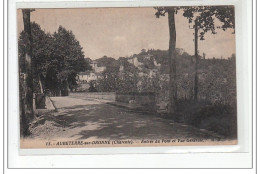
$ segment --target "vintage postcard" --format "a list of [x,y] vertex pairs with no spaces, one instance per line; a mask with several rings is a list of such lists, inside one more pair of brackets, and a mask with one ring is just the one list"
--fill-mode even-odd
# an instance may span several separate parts
[[76,148],[123,147],[211,145],[232,145],[237,144],[237,112],[236,77],[235,10],[234,6],[168,6],[164,7],[105,8],[77,8],[17,9],[17,35],[19,70],[19,88],[20,148],[24,149],[35,148]]

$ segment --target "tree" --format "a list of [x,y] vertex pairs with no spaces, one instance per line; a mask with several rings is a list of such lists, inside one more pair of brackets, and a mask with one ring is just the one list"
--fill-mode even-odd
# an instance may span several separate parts
[[176,37],[175,18],[175,13],[176,15],[180,7],[156,7],[157,12],[155,14],[158,19],[161,16],[165,16],[166,13],[168,13],[168,17],[169,33],[170,37],[169,42],[169,72],[170,79],[169,77],[169,98],[168,113],[172,114],[173,113],[175,112],[176,108],[177,93],[176,74]]
[[84,59],[84,54],[78,40],[76,39],[74,34],[70,31],[61,26],[59,26],[58,31],[54,33],[53,38],[54,36],[54,45],[55,51],[53,57],[55,57],[58,61],[60,65],[60,66],[57,72],[57,78],[61,87],[61,95],[64,96],[68,95],[68,87],[69,89],[70,87],[72,91],[73,86],[75,86],[77,73],[81,71],[85,71],[87,65],[85,60]]
[[119,69],[119,65],[118,61],[111,57],[103,56],[104,57],[95,60],[98,64],[98,66],[106,67],[104,71],[100,73],[101,77],[101,78],[98,79],[96,85],[98,91],[103,92],[115,92],[117,89],[117,82]]
[[[197,101],[198,95],[198,63],[199,59],[198,50],[198,38],[200,38],[200,40],[205,40],[204,36],[206,32],[211,31],[212,34],[216,34],[216,28],[220,28],[224,30],[224,31],[228,28],[235,28],[234,11],[234,7],[232,6],[200,6],[196,7],[183,7],[184,12],[183,15],[184,17],[188,18],[189,24],[194,23],[193,27],[194,31],[194,35],[195,57],[195,68],[194,89],[194,100]],[[217,19],[221,22],[221,26],[215,26],[215,19]],[[202,31],[198,34],[199,30]]]
[[116,60],[115,59],[111,57],[104,56],[98,59],[96,59],[96,62],[101,66],[110,67],[114,67],[115,65]]
[[33,81],[32,50],[32,35],[31,31],[30,14],[32,10],[30,9],[22,9],[23,16],[24,30],[26,37],[25,60],[24,58],[24,71],[20,68],[19,67],[20,75],[23,75],[20,73],[24,73],[24,80],[23,82],[20,77],[20,84],[19,86],[20,88],[20,106],[21,129],[21,133],[24,137],[25,136],[29,134],[28,128],[29,128],[28,122],[33,118]]
[[[45,33],[37,23],[33,22],[31,24],[32,37],[33,39],[32,46],[33,51],[32,56],[34,64],[33,78],[34,80],[34,92],[38,93],[44,91],[39,89],[39,86],[41,86],[45,89],[48,89],[54,95],[60,95],[61,90],[63,95],[68,95],[68,87],[71,91],[77,87],[76,76],[79,71],[85,71],[90,69],[89,63],[83,58],[84,56],[81,47],[72,32],[60,27],[57,33],[55,33],[52,35],[49,33]],[[25,68],[25,57],[27,38],[24,30],[20,35],[18,43],[19,47],[19,57],[20,67],[23,71]],[[38,84],[42,82],[42,85],[41,85]]]
[[[32,47],[33,53],[32,51],[33,67],[33,88],[35,93],[43,93],[43,91],[44,85],[39,86],[44,80],[45,75],[46,77],[46,72],[51,64],[53,66],[52,56],[52,52],[55,50],[52,48],[53,42],[53,37],[48,33],[46,34],[37,23],[33,22],[31,23],[32,43]],[[24,64],[25,63],[26,47],[27,40],[25,31],[21,31],[18,42],[18,46],[19,60],[21,70],[25,69]]]

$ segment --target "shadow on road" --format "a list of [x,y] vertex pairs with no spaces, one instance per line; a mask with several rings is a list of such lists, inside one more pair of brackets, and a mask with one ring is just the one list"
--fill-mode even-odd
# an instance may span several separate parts
[[53,120],[59,125],[66,128],[66,132],[74,132],[69,134],[72,137],[76,136],[79,139],[86,139],[92,137],[103,139],[158,139],[169,138],[167,139],[176,138],[203,138],[207,139],[212,137],[188,126],[182,125],[177,124],[172,121],[163,119],[155,116],[147,114],[130,112],[127,110],[113,106],[105,104],[93,104],[89,105],[76,105],[78,106],[60,108],[58,112],[53,115],[57,118]]

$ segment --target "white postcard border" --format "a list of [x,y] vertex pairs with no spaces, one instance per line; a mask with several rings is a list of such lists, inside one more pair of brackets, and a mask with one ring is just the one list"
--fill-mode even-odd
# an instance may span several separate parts
[[[128,1],[124,2],[120,1],[108,2],[95,2],[91,1],[83,2],[53,2],[41,1],[40,3],[35,1],[20,1],[10,0],[9,5],[8,48],[9,53],[8,62],[8,82],[9,80],[8,91],[8,145],[9,161],[10,167],[28,167],[50,166],[46,162],[41,164],[32,164],[33,160],[36,156],[32,158],[28,158],[23,155],[30,155],[34,154],[43,155],[56,154],[55,157],[63,157],[57,154],[76,154],[80,155],[85,154],[134,154],[138,156],[142,154],[152,154],[163,153],[170,156],[175,153],[175,157],[181,155],[187,155],[192,152],[202,156],[207,156],[211,153],[200,153],[203,152],[234,152],[232,153],[220,153],[227,159],[232,156],[236,156],[239,154],[250,161],[249,158],[251,152],[252,140],[252,73],[252,57],[251,53],[252,43],[251,38],[252,34],[251,23],[251,1],[236,0],[226,1],[222,0],[218,1],[144,1]],[[237,67],[237,74],[238,122],[238,145],[226,146],[183,146],[161,147],[133,147],[101,148],[87,148],[38,149],[19,149],[19,140],[18,91],[17,87],[18,81],[17,49],[16,28],[16,8],[23,8],[27,7],[34,8],[62,8],[97,7],[137,7],[173,5],[224,5],[235,5],[236,11],[236,33]],[[242,160],[239,158],[233,159],[239,164],[238,167],[249,166],[248,162],[241,163],[236,160]],[[228,166],[224,164],[226,160],[224,158],[223,161],[217,164],[217,166]],[[60,166],[60,162],[56,162],[56,167]],[[184,166],[189,166],[193,166],[188,163]],[[175,166],[183,166],[180,164],[176,164]],[[74,164],[74,166],[79,166]]]

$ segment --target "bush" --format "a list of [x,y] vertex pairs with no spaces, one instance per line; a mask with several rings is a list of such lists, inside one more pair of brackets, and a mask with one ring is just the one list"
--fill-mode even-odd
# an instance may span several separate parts
[[227,138],[231,138],[232,139],[237,137],[237,127],[236,106],[233,106],[226,104],[219,103],[213,104],[203,101],[197,102],[185,100],[179,100],[177,103],[177,107],[175,119],[176,121],[192,125],[201,129],[204,129],[209,130],[224,136]]
[[192,121],[192,125],[201,128],[213,131],[222,135],[223,135],[228,138],[236,138],[237,136],[237,122],[236,111],[236,107],[229,105],[219,104],[215,104],[213,105],[207,106],[200,109],[200,111],[194,114],[194,118]]

